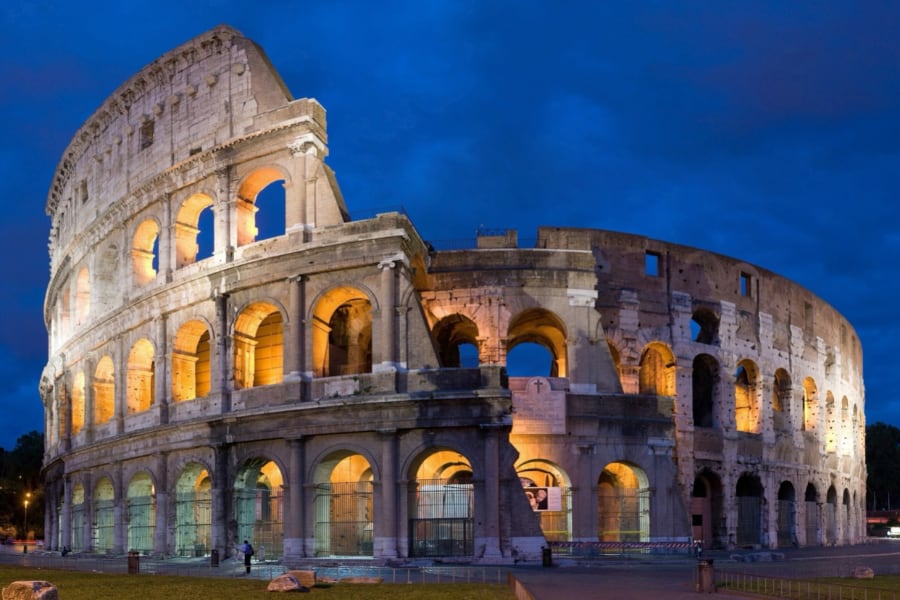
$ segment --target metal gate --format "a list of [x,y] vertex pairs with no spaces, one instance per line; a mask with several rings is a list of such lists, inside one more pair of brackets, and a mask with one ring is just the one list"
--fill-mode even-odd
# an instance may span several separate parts
[[470,556],[474,555],[474,528],[472,514],[474,495],[474,485],[469,483],[447,483],[441,480],[419,480],[417,488],[410,499],[410,506],[414,508],[409,523],[410,557]]
[[779,547],[787,547],[796,544],[795,525],[795,503],[790,500],[779,500],[777,503],[778,510],[777,521],[777,542]]
[[188,493],[179,493],[176,502],[176,555],[186,557],[194,556],[196,557],[205,556],[210,546],[211,536],[211,501],[208,493],[201,492],[196,494],[191,492]]
[[153,542],[155,527],[155,503],[153,497],[141,497],[129,498],[127,502],[128,519],[127,544],[127,550],[148,553],[153,550]]
[[806,546],[813,546],[818,545],[819,515],[819,509],[817,503],[813,501],[806,501]]
[[114,514],[114,500],[95,500],[95,520],[93,530],[92,548],[94,552],[106,552],[113,550],[114,530],[115,521]]
[[315,518],[315,556],[371,556],[373,552],[373,533],[374,529],[372,499],[372,481],[361,481],[357,482],[317,483],[314,501]]
[[598,536],[599,541],[621,541],[636,542],[645,541],[649,535],[649,490],[645,489],[625,488],[606,488],[603,485],[598,493],[599,511],[599,521],[600,525]]
[[235,494],[235,512],[238,526],[237,533],[237,540],[252,540],[257,560],[264,560],[268,558],[280,558],[283,553],[283,495],[274,495],[268,488],[258,488],[254,489],[238,489]]
[[741,546],[756,545],[760,544],[761,534],[761,499],[757,496],[739,496],[736,498],[738,505],[737,544]]

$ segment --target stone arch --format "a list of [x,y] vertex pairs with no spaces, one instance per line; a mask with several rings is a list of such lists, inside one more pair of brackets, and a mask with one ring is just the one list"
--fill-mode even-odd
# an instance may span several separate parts
[[851,512],[850,495],[849,490],[845,488],[842,495],[841,521],[842,525],[842,543],[846,545],[851,543],[851,527],[852,523],[851,516]]
[[814,484],[810,482],[807,485],[804,496],[805,510],[806,517],[805,522],[805,536],[806,540],[805,545],[810,546],[817,545],[819,538],[819,520],[820,510],[818,493]]
[[692,488],[691,499],[692,536],[695,543],[700,543],[703,548],[708,549],[722,545],[722,539],[723,533],[720,529],[720,525],[723,521],[723,489],[721,480],[718,475],[707,468],[696,475]]
[[145,285],[155,280],[158,270],[159,263],[158,250],[158,243],[160,227],[155,219],[146,219],[137,226],[133,235],[131,252],[132,260],[132,274],[134,282],[138,285]]
[[85,550],[83,537],[87,515],[85,514],[86,504],[86,496],[84,486],[82,482],[78,481],[73,484],[71,500],[72,506],[70,541],[63,540],[64,546],[67,542],[71,550],[75,552],[80,552]]
[[127,367],[126,400],[127,413],[131,414],[148,410],[154,403],[154,379],[155,369],[153,344],[147,338],[141,338],[133,345],[129,354]]
[[374,509],[373,488],[374,475],[371,462],[363,454],[347,449],[331,452],[316,464],[314,476],[315,495],[313,501],[314,525],[314,553],[315,557],[338,556],[373,556]]
[[710,428],[716,426],[715,409],[715,400],[720,390],[720,370],[718,361],[712,356],[708,354],[699,354],[693,359],[692,368],[692,410],[694,426]]
[[408,475],[410,483],[408,501],[409,529],[409,556],[414,557],[471,557],[474,553],[474,475],[471,461],[463,454],[448,447],[432,447],[416,457]]
[[526,343],[534,343],[546,349],[551,354],[550,377],[567,377],[567,347],[566,343],[567,335],[565,325],[559,317],[550,311],[540,308],[529,308],[519,313],[510,320],[507,332],[507,354],[518,345]]
[[570,476],[557,464],[543,459],[532,459],[519,462],[516,466],[516,470],[532,509],[539,514],[541,527],[547,542],[563,542],[572,540],[572,488]]
[[237,527],[236,540],[252,540],[258,561],[282,556],[284,535],[284,480],[282,472],[277,463],[266,458],[258,457],[246,461],[238,472],[234,484],[234,508]]
[[171,360],[172,364],[172,394],[173,402],[180,402],[206,396],[210,392],[211,380],[211,342],[210,329],[205,322],[196,319],[188,321],[181,325],[175,335]]
[[207,193],[195,193],[188,197],[179,208],[174,225],[175,267],[177,269],[193,263],[197,261],[200,248],[198,237],[201,232],[200,228],[201,216],[206,210],[212,210],[213,204],[213,198]]
[[763,516],[762,511],[763,487],[758,476],[754,474],[745,473],[738,479],[735,490],[737,509],[737,523],[736,542],[738,546],[757,546],[762,544],[762,530]]
[[479,335],[477,324],[470,317],[458,313],[454,313],[443,318],[435,324],[431,331],[437,346],[442,367],[457,368],[462,366],[460,349],[466,346],[473,346],[477,353],[479,345],[478,341]]
[[93,498],[93,519],[91,528],[92,534],[92,551],[99,553],[107,553],[113,551],[114,547],[115,505],[115,493],[112,480],[106,476],[101,476],[94,487]]
[[115,370],[113,360],[109,355],[105,355],[98,362],[93,378],[94,410],[93,421],[95,425],[101,425],[107,423],[113,418],[115,411]]
[[787,370],[780,368],[775,371],[773,380],[772,401],[773,428],[777,431],[787,431],[791,430],[791,407],[792,385],[791,377]]
[[818,417],[818,411],[817,386],[813,377],[806,377],[803,381],[803,428],[807,431],[814,431],[817,429]]
[[372,372],[372,321],[373,303],[369,296],[359,288],[345,285],[333,288],[324,293],[316,302],[313,310],[312,347],[313,369],[316,377],[327,377]]
[[652,395],[675,396],[675,358],[671,350],[666,344],[656,341],[647,345],[641,355],[639,366],[639,393]]
[[72,435],[77,435],[85,425],[86,419],[85,390],[86,379],[84,371],[80,370],[75,373],[73,379],[71,397],[71,407]]
[[719,341],[719,328],[720,318],[714,311],[708,308],[702,307],[694,311],[692,317],[691,329],[693,341],[700,343],[712,345],[718,345]]
[[127,549],[149,555],[154,549],[154,543],[156,519],[156,489],[152,478],[146,471],[139,471],[131,479],[128,485],[127,492]]
[[598,541],[629,542],[644,542],[649,540],[650,532],[650,503],[649,480],[645,472],[637,466],[630,463],[620,461],[610,463],[605,466],[597,481],[598,515]]
[[210,548],[211,541],[212,511],[211,491],[213,486],[211,477],[206,467],[199,462],[189,462],[182,467],[176,481],[175,490],[175,555],[183,557],[205,556]]
[[284,375],[283,315],[280,309],[269,302],[261,301],[253,303],[241,310],[235,322],[233,335],[234,353],[234,380],[235,390],[282,383]]
[[735,401],[734,409],[736,431],[751,433],[759,433],[761,424],[759,394],[760,380],[759,371],[755,363],[747,358],[738,363],[735,373],[734,389]]
[[[279,235],[284,235],[283,225],[285,212],[284,191],[283,184],[286,177],[279,169],[270,166],[256,169],[244,178],[239,186],[236,207],[237,235],[237,245],[241,246],[249,244],[257,240],[259,229],[257,225],[257,213],[260,209],[258,200],[261,193],[274,184],[282,183],[279,197],[281,207],[271,207],[274,212],[280,208],[282,229]],[[276,198],[267,198],[268,201]]]
[[76,326],[80,326],[86,323],[91,311],[91,288],[90,273],[87,267],[82,267],[78,273],[76,280],[75,301],[75,322]]
[[838,539],[838,523],[837,500],[837,493],[834,485],[830,485],[826,493],[825,512],[825,543],[829,545],[837,544]]
[[777,524],[776,535],[777,543],[778,547],[798,546],[796,527],[796,493],[793,484],[789,481],[783,481],[779,486],[777,498],[777,511],[776,520]]

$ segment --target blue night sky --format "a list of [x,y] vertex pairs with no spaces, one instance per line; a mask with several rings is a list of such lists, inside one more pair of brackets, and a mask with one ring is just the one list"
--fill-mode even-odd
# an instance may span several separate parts
[[380,210],[404,208],[427,240],[473,240],[477,228],[517,229],[522,246],[535,238],[538,225],[591,227],[631,232],[735,256],[799,282],[842,312],[855,327],[864,346],[867,421],[900,424],[900,400],[892,398],[895,347],[900,339],[900,312],[892,298],[900,297],[900,238],[895,213],[900,187],[900,3],[856,1],[564,2],[507,1],[347,2],[230,1],[26,2],[11,0],[0,5],[0,98],[0,173],[7,196],[0,225],[0,379],[0,447],[12,450],[19,435],[44,426],[38,383],[48,350],[41,306],[48,277],[46,194],[57,162],[74,132],[122,82],[165,52],[219,24],[230,24],[263,47],[295,97],[315,97],[328,110],[330,158],[351,214],[368,217]]

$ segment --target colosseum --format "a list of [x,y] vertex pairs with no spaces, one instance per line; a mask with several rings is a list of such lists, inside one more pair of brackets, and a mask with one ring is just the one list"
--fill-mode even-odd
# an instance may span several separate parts
[[[45,408],[46,547],[84,553],[226,558],[247,538],[265,560],[368,559],[376,562],[433,559],[488,563],[541,560],[546,546],[559,554],[600,553],[617,546],[646,551],[685,548],[769,548],[857,543],[864,535],[864,397],[861,345],[850,322],[810,291],[776,274],[735,258],[630,234],[575,228],[541,227],[534,246],[520,247],[516,230],[482,233],[464,249],[435,249],[401,211],[353,220],[327,162],[326,111],[315,99],[294,99],[261,49],[234,29],[222,25],[164,54],[121,85],[77,131],[58,164],[48,196],[50,275],[44,306],[50,353],[39,387]],[[513,360],[523,348],[544,358],[519,360],[524,373],[511,376]]]

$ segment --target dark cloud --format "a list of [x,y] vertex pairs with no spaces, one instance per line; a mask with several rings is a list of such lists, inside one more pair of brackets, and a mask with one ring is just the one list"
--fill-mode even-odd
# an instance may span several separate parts
[[403,207],[429,240],[471,241],[478,227],[519,229],[519,240],[533,239],[539,225],[595,227],[632,232],[735,256],[794,279],[836,307],[854,323],[865,347],[868,420],[900,423],[900,404],[891,401],[891,345],[900,323],[890,302],[900,284],[896,261],[900,243],[893,212],[900,189],[900,35],[900,4],[873,1],[802,4],[781,2],[629,3],[476,2],[275,2],[262,5],[222,0],[182,3],[138,1],[125,3],[12,2],[0,7],[0,108],[8,118],[0,137],[0,176],[5,183],[5,221],[0,227],[0,253],[17,259],[0,261],[6,333],[0,335],[0,356],[9,359],[8,379],[19,392],[0,402],[0,411],[20,416],[26,404],[34,414],[0,432],[0,446],[10,447],[19,434],[41,426],[37,379],[46,356],[41,294],[48,275],[44,202],[56,162],[79,125],[126,79],[165,52],[220,23],[228,23],[261,44],[296,97],[316,97],[328,109],[330,158],[352,214],[362,216]]

